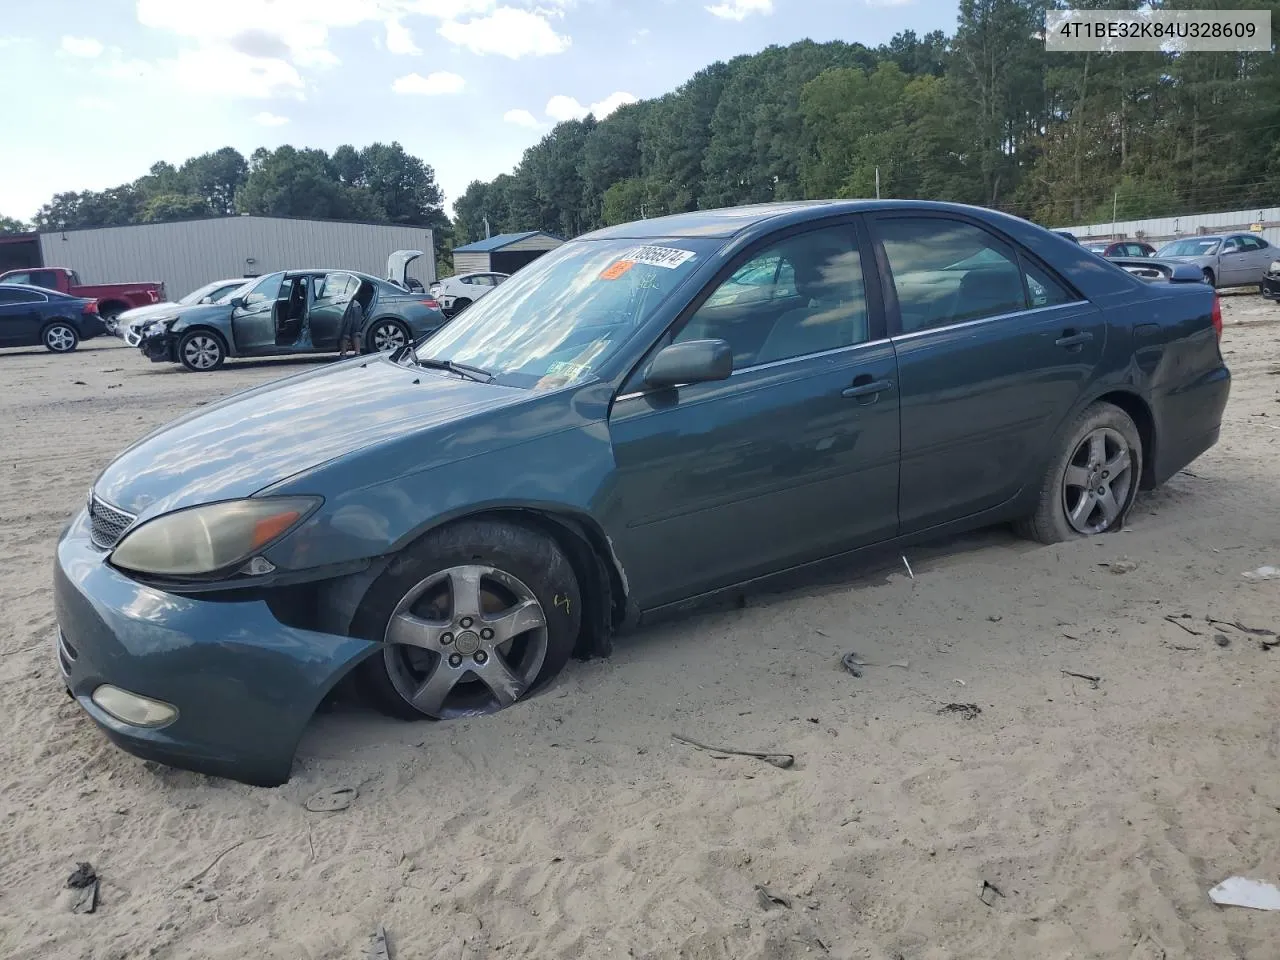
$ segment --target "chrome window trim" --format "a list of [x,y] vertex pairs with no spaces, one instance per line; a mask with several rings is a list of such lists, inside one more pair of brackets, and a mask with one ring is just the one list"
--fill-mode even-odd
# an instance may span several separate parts
[[910,340],[945,331],[958,330],[978,326],[1016,317],[1024,317],[1075,307],[1088,302],[1088,300],[1070,300],[1065,303],[1008,312],[947,325],[927,328],[909,332],[900,333],[889,338],[895,342]]

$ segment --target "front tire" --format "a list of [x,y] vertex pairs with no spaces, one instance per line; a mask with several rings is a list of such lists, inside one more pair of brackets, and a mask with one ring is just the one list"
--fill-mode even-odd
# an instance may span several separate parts
[[220,337],[208,330],[195,330],[182,335],[178,345],[178,359],[187,370],[194,372],[210,372],[222,366],[226,358],[227,349]]
[[388,714],[406,720],[441,720],[496,712],[532,694],[557,676],[569,659],[577,641],[581,615],[580,587],[571,565],[555,541],[522,526],[489,520],[463,521],[429,533],[399,556],[372,586],[353,622],[353,633],[383,644],[382,650],[361,664],[359,680],[375,707]]
[[403,324],[395,320],[378,320],[370,328],[366,337],[366,345],[368,352],[391,352],[407,345],[410,339],[408,330]]
[[1121,528],[1135,500],[1143,467],[1143,451],[1138,428],[1126,412],[1111,404],[1100,401],[1084,410],[1066,434],[1060,450],[1051,463],[1041,483],[1036,513],[1015,523],[1015,529],[1021,536],[1047,544],[1114,531]]
[[42,342],[46,349],[54,353],[70,353],[76,349],[80,340],[78,332],[71,324],[64,321],[53,321],[42,331]]

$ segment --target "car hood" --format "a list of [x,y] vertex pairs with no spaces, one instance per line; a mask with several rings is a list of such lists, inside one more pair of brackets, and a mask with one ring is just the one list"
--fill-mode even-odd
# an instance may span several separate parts
[[246,497],[292,476],[361,449],[426,429],[520,403],[530,397],[530,391],[460,379],[419,368],[403,367],[386,358],[349,361],[240,393],[164,426],[131,446],[100,475],[93,488],[97,496],[118,508],[141,517],[211,501]]
[[180,305],[171,301],[164,301],[159,303],[132,308],[124,311],[117,315],[118,322],[125,324],[137,320],[160,315],[165,312],[180,309]]

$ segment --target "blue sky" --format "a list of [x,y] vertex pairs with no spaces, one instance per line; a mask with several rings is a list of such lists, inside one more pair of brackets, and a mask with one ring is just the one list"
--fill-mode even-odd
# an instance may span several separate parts
[[340,0],[46,0],[42,4],[10,5],[0,29],[0,86],[5,92],[5,145],[0,151],[0,214],[27,219],[56,191],[104,188],[137,178],[157,159],[173,162],[229,144],[244,152],[285,143],[331,149],[340,144],[396,140],[434,166],[449,203],[473,180],[507,171],[554,123],[596,107],[597,117],[622,102],[664,94],[711,62],[808,37],[880,44],[902,29],[953,31],[956,11],[953,0]]

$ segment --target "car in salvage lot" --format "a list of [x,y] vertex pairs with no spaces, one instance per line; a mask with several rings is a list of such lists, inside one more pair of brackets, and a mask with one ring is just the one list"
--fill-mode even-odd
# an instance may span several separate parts
[[127,345],[136,347],[140,342],[142,329],[153,320],[188,306],[217,303],[249,285],[252,281],[242,277],[211,282],[195,290],[174,302],[166,302],[133,308],[122,313],[108,323],[109,331],[124,340]]
[[508,279],[510,275],[496,272],[480,272],[449,277],[432,284],[429,289],[431,294],[440,300],[444,313],[450,317],[464,309],[491,292]]
[[[58,660],[68,692],[115,743],[139,756],[261,785],[286,781],[300,735],[321,700],[351,672],[376,705],[393,716],[442,720],[499,711],[549,684],[572,656],[608,653],[612,632],[659,612],[818,565],[1002,521],[1042,544],[1119,530],[1139,491],[1164,482],[1216,443],[1229,390],[1217,294],[1189,270],[1149,283],[1028,221],[976,207],[919,201],[829,201],[701,211],[606,228],[550,251],[425,342],[268,383],[182,417],[132,445],[100,474],[58,544],[54,575]],[[724,284],[761,286],[757,296],[716,297]]]
[[355,331],[361,348],[368,351],[394,350],[433,333],[447,322],[436,299],[414,292],[394,282],[347,270],[292,270],[268,274],[217,303],[184,308],[152,320],[142,328],[138,347],[153,362],[175,362],[196,373],[217,370],[227,358],[283,356],[337,351],[345,313],[354,300],[360,312]]
[[1170,261],[1193,264],[1200,269],[1206,283],[1219,288],[1260,285],[1269,266],[1280,254],[1280,250],[1262,237],[1251,233],[1234,233],[1219,235],[1204,235],[1179,239],[1166,244],[1156,252],[1156,258]]
[[6,282],[0,284],[0,347],[10,347],[42,345],[52,353],[67,353],[74,351],[80,342],[104,334],[106,330],[95,299],[70,296],[42,287]]

